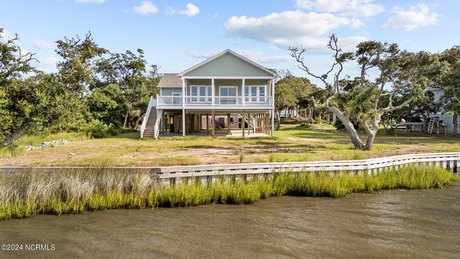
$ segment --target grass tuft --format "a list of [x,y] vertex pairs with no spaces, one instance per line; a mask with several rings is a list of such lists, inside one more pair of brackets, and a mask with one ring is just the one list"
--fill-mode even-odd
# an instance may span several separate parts
[[392,169],[375,175],[369,174],[356,175],[349,173],[332,174],[328,173],[276,173],[271,177],[257,178],[249,180],[237,180],[233,178],[226,182],[223,177],[211,184],[200,185],[198,179],[188,179],[186,184],[170,187],[162,186],[150,173],[137,171],[99,169],[58,171],[48,172],[32,169],[26,172],[0,174],[0,219],[23,218],[38,214],[54,214],[58,215],[96,210],[125,208],[130,209],[165,207],[182,207],[213,203],[232,204],[249,204],[264,198],[281,195],[341,197],[353,192],[372,192],[380,190],[401,188],[406,189],[418,189],[441,188],[450,184],[459,178],[443,168],[431,166],[407,166],[397,171]]

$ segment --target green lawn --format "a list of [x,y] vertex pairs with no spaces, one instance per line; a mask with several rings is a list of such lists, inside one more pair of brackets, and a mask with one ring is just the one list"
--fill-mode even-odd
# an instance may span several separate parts
[[[14,145],[0,149],[0,165],[55,165],[142,166],[163,166],[205,164],[250,162],[265,162],[360,159],[400,154],[427,152],[439,152],[460,151],[460,136],[427,134],[416,132],[397,132],[392,135],[387,135],[384,130],[380,131],[373,149],[369,151],[360,151],[353,148],[345,131],[337,131],[331,126],[313,125],[310,129],[299,125],[282,125],[282,129],[276,132],[275,137],[251,138],[246,139],[240,138],[212,137],[204,136],[170,137],[157,140],[149,139],[141,140],[138,133],[125,133],[115,137],[100,139],[89,139],[84,135],[72,133],[62,133],[44,137],[28,136],[21,139]],[[24,146],[29,145],[36,145],[44,141],[49,141],[55,139],[66,139],[74,141],[69,145],[39,150],[25,151]]]

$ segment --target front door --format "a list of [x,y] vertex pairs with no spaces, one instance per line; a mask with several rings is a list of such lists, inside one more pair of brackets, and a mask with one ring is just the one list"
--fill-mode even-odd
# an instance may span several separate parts
[[219,90],[220,100],[219,104],[237,104],[237,86],[220,86],[220,92]]
[[173,92],[172,95],[173,96],[172,99],[172,104],[175,105],[181,105],[182,103],[182,93],[178,92]]

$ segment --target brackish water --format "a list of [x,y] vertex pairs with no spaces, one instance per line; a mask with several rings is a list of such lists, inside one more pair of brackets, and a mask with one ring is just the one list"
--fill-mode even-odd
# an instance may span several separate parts
[[0,244],[47,244],[56,246],[54,251],[32,251],[10,252],[0,251],[0,258],[13,258],[20,255],[28,258],[81,257],[107,258],[208,257],[218,258],[291,257],[297,258],[314,257],[318,258],[331,257],[349,258],[358,257],[388,258],[392,257],[457,258],[460,254],[460,182],[439,190],[395,190],[378,192],[370,194],[353,194],[343,198],[278,197],[260,201],[251,205],[210,205],[188,208],[129,210],[112,210],[60,216],[41,215],[28,219],[0,221]]

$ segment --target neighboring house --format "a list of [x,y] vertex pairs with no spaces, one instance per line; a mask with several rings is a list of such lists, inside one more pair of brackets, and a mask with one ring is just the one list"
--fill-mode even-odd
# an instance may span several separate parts
[[169,134],[178,134],[182,135],[204,133],[215,135],[216,131],[226,134],[238,134],[243,137],[252,133],[274,134],[274,89],[276,74],[264,67],[230,50],[226,50],[178,74],[165,73],[159,82],[160,94],[151,98],[141,129],[141,137],[158,137],[160,133]]
[[[439,112],[435,114],[432,114],[431,117],[438,116],[440,121],[442,121],[446,126],[447,132],[453,133],[453,115],[445,112],[445,111],[442,107]],[[440,102],[443,95],[444,95],[444,91],[442,88],[432,87],[430,86],[425,90],[433,93],[435,102]],[[457,132],[460,132],[460,125],[458,125],[457,130]],[[460,123],[460,116],[459,115],[457,119]]]

